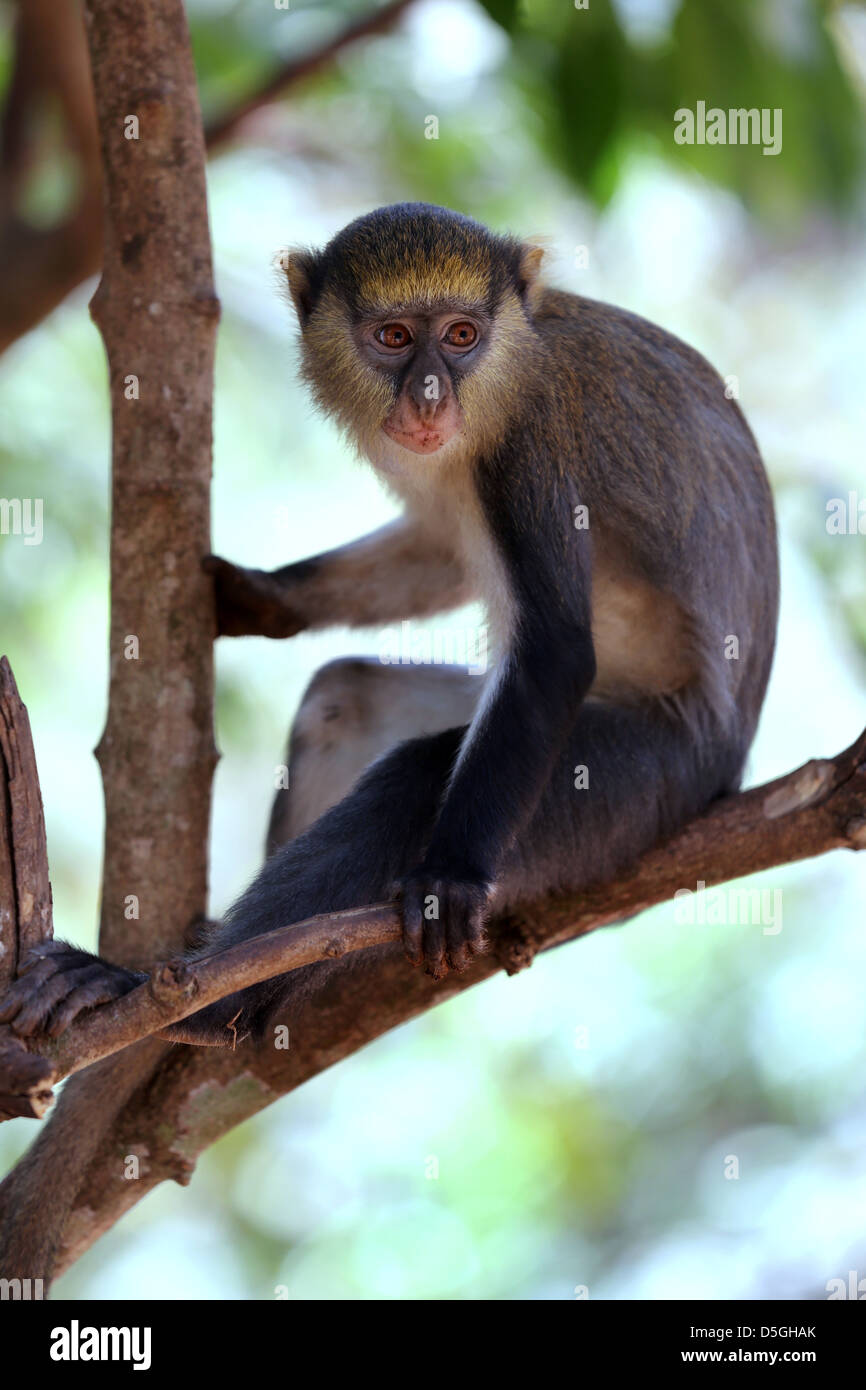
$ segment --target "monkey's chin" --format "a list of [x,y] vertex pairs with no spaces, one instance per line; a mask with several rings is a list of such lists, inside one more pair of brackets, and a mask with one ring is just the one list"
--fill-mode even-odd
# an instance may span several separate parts
[[413,431],[406,431],[386,424],[382,427],[384,433],[395,442],[415,453],[421,455],[428,455],[438,452],[453,436],[455,431],[447,433],[439,430],[421,428]]

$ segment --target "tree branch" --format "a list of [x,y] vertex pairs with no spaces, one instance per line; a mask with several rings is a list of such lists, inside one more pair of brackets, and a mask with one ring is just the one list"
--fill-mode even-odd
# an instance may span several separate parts
[[[835,760],[815,760],[769,784],[721,800],[665,844],[644,855],[629,874],[582,893],[553,898],[490,923],[492,959],[511,972],[529,964],[534,953],[635,914],[685,888],[694,889],[699,881],[709,887],[733,878],[843,847],[866,848],[866,732]],[[313,963],[400,941],[399,917],[394,906],[383,904],[318,916],[253,939],[191,964],[176,960],[155,968],[149,981],[120,1000],[94,1011],[55,1043],[37,1039],[34,1050],[53,1065],[55,1081],[158,1031],[232,992]],[[0,1076],[0,1088],[14,1090],[14,1076]]]
[[52,901],[43,810],[34,748],[27,710],[22,702],[7,657],[0,658],[0,986],[15,977],[21,956],[33,946],[52,934]]
[[[0,992],[15,977],[20,959],[25,952],[52,933],[52,903],[42,802],[29,719],[5,655],[0,660]],[[0,1119],[21,1116],[41,1118],[50,1104],[54,1073],[50,1060],[26,1050],[8,1028],[0,1028]]]
[[[102,197],[95,113],[79,6],[71,0],[19,0],[19,20],[16,35],[15,67],[3,111],[3,141],[0,145],[0,353],[39,323],[81,283],[99,271],[102,258]],[[29,156],[23,132],[31,103],[46,91],[60,94],[68,141],[78,156],[81,188],[79,202],[60,225],[45,228],[31,226],[14,211],[13,195]],[[209,152],[224,146],[251,114],[283,95],[293,85],[315,73],[351,44],[390,28],[413,0],[391,0],[303,57],[285,62],[256,90],[214,120],[204,134]]]
[[250,115],[281,96],[290,87],[319,71],[343,50],[359,40],[388,31],[413,0],[390,0],[390,2],[348,26],[319,48],[300,58],[287,61],[277,68],[258,89],[206,127],[205,136],[208,149],[211,153],[227,142]]
[[[212,730],[214,609],[211,585],[200,569],[200,556],[208,551],[212,376],[218,309],[213,287],[205,185],[205,157],[196,85],[182,0],[151,0],[132,15],[127,0],[86,0],[87,30],[96,99],[106,188],[105,267],[92,307],[108,356],[113,426],[109,719],[97,752],[105,789],[106,825],[100,946],[112,958],[129,965],[181,947],[186,929],[206,908],[210,784],[216,757]],[[0,1187],[0,1275],[49,1279],[69,1209],[118,1109],[145,1083],[166,1048],[146,1041],[71,1081],[37,1143]]]
[[[18,0],[13,68],[3,105],[0,153],[0,352],[42,320],[75,287],[99,269],[102,252],[102,193],[98,141],[88,57],[80,7],[76,0]],[[36,228],[21,215],[16,205],[25,177],[42,152],[31,139],[38,113],[56,102],[63,119],[62,137],[67,153],[76,162],[79,196],[59,225]]]

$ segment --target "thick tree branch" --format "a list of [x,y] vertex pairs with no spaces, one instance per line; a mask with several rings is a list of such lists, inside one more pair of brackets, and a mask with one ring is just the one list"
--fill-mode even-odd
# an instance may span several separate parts
[[[533,954],[640,911],[702,881],[708,888],[732,878],[843,847],[866,848],[866,732],[837,759],[814,761],[772,783],[722,800],[664,845],[643,856],[630,874],[581,894],[549,899],[491,924],[491,946],[494,960],[511,972],[529,963]],[[397,910],[386,904],[319,916],[243,943],[191,965],[179,961],[156,968],[148,982],[119,1001],[95,1011],[56,1043],[37,1042],[36,1051],[53,1064],[55,1081],[168,1026],[236,990],[310,964],[400,940]],[[14,1090],[14,1076],[0,1076],[0,1088]]]
[[52,933],[52,902],[42,801],[29,718],[20,696],[6,656],[0,658],[0,986],[15,977],[21,955]]
[[[210,787],[215,758],[212,727],[214,614],[211,586],[201,571],[200,558],[209,548],[212,372],[218,310],[212,279],[201,118],[182,0],[155,0],[132,10],[126,0],[86,0],[87,29],[106,181],[105,270],[92,307],[108,353],[113,423],[109,719],[98,750],[107,804],[100,946],[106,954],[129,965],[180,949],[187,928],[206,908]],[[0,1275],[50,1279],[68,1210],[118,1108],[145,1083],[165,1048],[146,1042],[72,1080],[37,1143],[0,1188]]]
[[[42,803],[29,719],[5,655],[0,660],[0,992],[15,976],[22,954],[52,933],[52,904]],[[9,1029],[0,1028],[0,1119],[16,1116],[42,1117],[50,1103],[54,1072],[50,1060],[25,1051]]]

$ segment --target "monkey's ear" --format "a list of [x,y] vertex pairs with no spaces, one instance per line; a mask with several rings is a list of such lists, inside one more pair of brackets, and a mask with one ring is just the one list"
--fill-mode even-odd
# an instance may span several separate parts
[[518,291],[529,307],[533,307],[541,291],[540,275],[546,252],[544,245],[535,241],[523,243],[520,250],[517,275]]
[[314,284],[318,258],[314,252],[298,250],[280,252],[279,262],[286,275],[289,290],[302,328],[305,326],[315,305],[316,291]]

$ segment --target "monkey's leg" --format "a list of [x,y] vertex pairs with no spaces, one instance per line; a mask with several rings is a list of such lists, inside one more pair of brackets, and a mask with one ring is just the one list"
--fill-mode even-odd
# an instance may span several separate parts
[[[554,766],[546,789],[507,853],[496,879],[490,906],[493,911],[524,904],[553,891],[576,890],[616,876],[643,851],[670,834],[720,794],[736,786],[744,756],[737,735],[707,728],[708,714],[694,707],[679,715],[653,702],[627,708],[588,701],[580,711],[563,757]],[[277,850],[221,926],[213,942],[216,947],[256,936],[292,921],[390,897],[395,883],[416,867],[428,843],[464,731],[459,729],[403,743],[373,763],[350,793],[297,838]],[[351,956],[344,961],[313,966],[246,991],[232,1002],[247,1028],[259,1034],[300,995],[332,972],[365,968]],[[426,966],[436,968],[460,946],[449,939],[447,911],[423,925]],[[575,771],[586,767],[586,779]]]
[[593,884],[613,880],[643,852],[667,838],[719,796],[738,788],[745,756],[743,737],[736,729],[720,727],[710,710],[687,698],[676,712],[653,700],[627,707],[590,699],[582,707],[564,755],[556,765],[529,824],[517,838],[499,873],[491,907],[501,910],[529,902],[548,892],[573,892]]
[[[643,851],[669,835],[719,795],[737,785],[744,754],[738,735],[709,726],[710,714],[686,703],[683,713],[670,712],[654,702],[626,708],[589,700],[581,709],[564,755],[553,768],[547,787],[508,852],[498,874],[490,905],[494,912],[530,902],[550,892],[576,890],[616,876]],[[401,744],[370,767],[350,793],[300,836],[276,851],[218,931],[214,945],[242,940],[304,917],[388,898],[398,880],[414,868],[426,848],[464,731],[454,730]],[[359,958],[317,966],[252,988],[234,1001],[247,1027],[259,1034],[299,996],[332,971],[363,969]],[[446,919],[424,922],[424,961],[434,967],[454,951]]]
[[[399,744],[369,767],[348,795],[303,832],[273,854],[249,888],[221,922],[212,940],[211,949],[220,949],[308,917],[393,898],[400,878],[419,860],[428,841],[465,731],[464,727]],[[247,989],[217,1006],[223,1023],[241,1010],[237,1026],[260,1037],[285,1004],[346,963],[326,961]],[[179,1026],[199,1028],[199,1015]],[[204,1023],[210,1030],[217,1016],[212,1014]]]
[[291,730],[287,754],[289,786],[276,792],[267,835],[266,855],[299,834],[347,794],[368,765],[400,741],[469,724],[482,690],[483,680],[461,667],[424,665],[418,666],[384,665],[372,658],[345,658],[327,664],[315,674],[305,692]]

